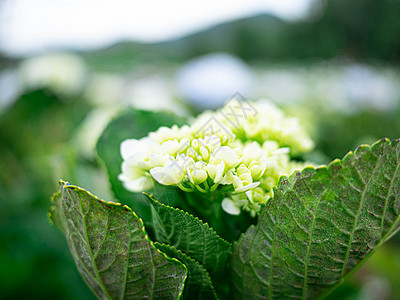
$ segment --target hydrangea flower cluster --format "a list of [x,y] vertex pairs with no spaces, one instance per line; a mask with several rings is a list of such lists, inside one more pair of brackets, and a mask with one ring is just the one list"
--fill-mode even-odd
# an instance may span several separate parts
[[[239,215],[242,209],[254,216],[259,212],[262,204],[266,203],[273,194],[273,186],[277,184],[280,176],[289,174],[304,165],[290,159],[290,153],[299,154],[312,149],[313,143],[295,119],[286,117],[276,106],[264,100],[253,103],[246,108],[237,100],[232,100],[218,112],[205,112],[195,119],[191,124],[179,127],[175,125],[170,128],[162,127],[141,139],[128,139],[121,143],[121,154],[123,158],[122,171],[119,177],[126,189],[136,192],[150,189],[155,179],[159,184],[176,186],[186,192],[221,193],[221,206],[228,214]],[[241,114],[234,111],[240,107]]]

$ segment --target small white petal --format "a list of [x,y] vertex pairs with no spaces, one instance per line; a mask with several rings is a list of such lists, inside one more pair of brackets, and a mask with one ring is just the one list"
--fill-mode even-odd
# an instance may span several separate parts
[[185,167],[181,163],[174,161],[173,162],[169,162],[163,167],[157,167],[150,169],[150,173],[153,178],[158,182],[164,185],[172,185],[180,183],[183,179],[185,175]]
[[197,185],[205,181],[208,177],[207,171],[206,170],[206,166],[204,162],[200,161],[195,163],[194,163],[189,166],[188,167],[187,165],[189,178],[192,183]]
[[228,213],[228,214],[235,215],[239,215],[240,213],[240,208],[236,206],[234,202],[230,199],[228,198],[224,198],[221,204],[221,205],[224,211]]
[[153,178],[158,182],[161,184],[166,185],[172,185],[173,183],[171,178],[169,178],[169,175],[164,171],[164,167],[157,167],[150,169],[150,173]]
[[195,163],[194,164],[193,168],[199,170],[206,170],[206,165],[203,161],[199,161]]
[[223,174],[225,170],[225,164],[223,161],[217,165],[216,172],[214,180],[214,183],[218,183],[222,180]]
[[228,185],[233,183],[234,181],[234,177],[235,175],[230,171],[228,171],[224,176],[221,182],[220,183],[224,185]]
[[127,161],[123,161],[121,169],[122,169],[122,174],[128,178],[128,180],[133,180],[138,178],[144,175],[144,170],[140,168],[139,168],[133,164],[129,164]]
[[127,157],[129,158],[124,161],[129,165],[132,166],[145,170],[149,170],[150,166],[151,167],[148,160],[148,153],[142,152],[137,152]]
[[118,175],[118,180],[123,181],[129,181],[129,178],[124,174],[122,173]]
[[256,142],[253,142],[253,143],[246,145],[243,151],[243,160],[242,162],[247,166],[254,160],[258,160],[267,154],[262,150],[260,145]]
[[288,154],[289,154],[290,150],[290,148],[288,147],[282,147],[284,148],[280,148],[276,150],[271,153],[273,155]]
[[180,146],[178,140],[174,139],[176,140],[169,140],[161,144],[160,150],[164,153],[168,154],[169,155],[174,155],[180,150]]
[[250,202],[253,202],[253,195],[251,190],[246,191],[245,193],[247,196]]
[[188,148],[190,146],[190,142],[188,138],[183,138],[183,139],[179,141],[179,148],[178,152],[181,153],[185,152]]
[[253,179],[257,179],[261,177],[263,173],[263,171],[261,167],[262,166],[257,165],[253,165],[255,166],[250,167],[251,175]]
[[228,169],[230,169],[236,166],[240,161],[238,156],[233,149],[227,146],[223,146],[216,149],[213,154],[215,160],[220,160],[224,161],[227,168]]
[[271,153],[279,148],[279,144],[276,141],[268,140],[264,142],[262,147],[264,151],[268,154],[272,154]]
[[122,142],[120,146],[120,151],[121,155],[124,160],[128,159],[128,157],[136,153],[141,151],[140,146],[139,148],[140,142],[136,139],[127,139]]
[[157,153],[151,153],[149,156],[149,158],[150,164],[152,168],[157,167],[162,167],[166,164],[168,160],[167,160],[166,156],[161,155]]
[[169,140],[176,138],[176,135],[174,131],[170,128],[163,126],[162,126],[156,132],[152,132],[148,135],[153,139],[156,140],[161,143],[164,141]]
[[125,181],[123,182],[123,186],[128,190],[134,192],[141,192],[150,189],[152,185],[152,181],[151,178],[144,176],[141,177],[135,180]]
[[243,183],[238,176],[234,175],[233,178],[233,185],[235,189],[235,190],[239,188],[243,187]]
[[256,187],[261,183],[259,182],[255,182],[250,184],[249,184],[245,186],[240,187],[236,189],[235,188],[235,193],[240,193],[245,192],[252,189]]
[[207,172],[210,177],[210,178],[214,180],[214,179],[216,175],[217,170],[217,166],[213,164],[208,164],[207,167]]
[[206,180],[208,176],[206,171],[202,170],[194,170],[188,173],[190,181],[194,184],[198,185],[205,181]]

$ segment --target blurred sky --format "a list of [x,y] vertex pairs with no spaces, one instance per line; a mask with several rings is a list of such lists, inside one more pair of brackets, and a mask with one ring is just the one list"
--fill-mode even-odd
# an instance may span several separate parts
[[10,55],[28,55],[35,52],[57,48],[96,48],[108,45],[121,40],[135,40],[143,42],[156,42],[182,36],[222,22],[262,13],[271,13],[288,20],[300,18],[305,15],[311,0],[248,0],[244,1],[218,0],[187,1],[183,0],[155,1],[111,0],[113,1],[95,0],[0,0],[0,50]]

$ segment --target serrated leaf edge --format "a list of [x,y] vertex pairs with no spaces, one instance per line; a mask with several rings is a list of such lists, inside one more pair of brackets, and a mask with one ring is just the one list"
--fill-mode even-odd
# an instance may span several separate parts
[[158,245],[164,246],[168,248],[172,248],[174,249],[181,254],[186,258],[198,264],[202,270],[204,270],[206,274],[212,289],[214,295],[216,299],[219,299],[214,288],[212,280],[208,271],[202,264],[195,259],[186,254],[180,250],[168,244],[156,242],[154,242],[155,248]]
[[61,194],[60,190],[57,192],[52,194],[51,198],[50,196],[50,201],[51,205],[49,211],[47,215],[48,216],[48,220],[51,225],[55,225],[54,220],[54,215],[56,207],[55,204],[55,198]]
[[206,222],[205,222],[197,217],[198,216],[194,216],[185,211],[175,207],[169,206],[158,201],[153,198],[152,195],[149,194],[145,192],[141,193],[146,196],[150,201],[155,202],[159,205],[177,211],[181,212],[198,221],[203,225],[211,232],[221,241],[227,245],[230,249],[232,252],[232,244],[227,241],[218,235],[218,233]]
[[[278,188],[286,192],[298,179],[303,179],[323,170],[330,170],[335,167],[340,167],[341,163],[349,159],[362,150],[370,151],[382,143],[389,143],[391,146],[395,143],[400,143],[400,139],[391,140],[387,138],[383,138],[370,145],[363,144],[357,147],[355,151],[350,151],[341,159],[335,159],[327,165],[322,165],[318,167],[308,166],[300,170],[296,170],[289,175],[290,176],[282,175],[279,179],[277,184],[274,188],[274,194]],[[400,223],[400,214],[396,219],[396,220],[385,235],[381,239],[379,243],[360,261],[360,263],[338,281],[338,283],[327,290],[315,299],[323,299],[342,284],[362,266],[379,247],[400,230],[400,228],[395,232],[391,231]],[[233,244],[233,248],[234,250],[238,243],[250,229],[258,226],[257,225],[252,225],[244,232],[238,238]],[[263,210],[267,209],[268,205],[273,199],[272,197],[263,208]]]
[[106,205],[113,206],[117,206],[123,208],[128,212],[131,212],[139,221],[142,226],[142,230],[145,236],[145,238],[149,243],[151,247],[152,247],[169,261],[173,261],[183,266],[185,270],[185,275],[181,290],[179,294],[179,300],[182,297],[188,275],[188,270],[186,266],[181,262],[175,258],[171,258],[161,251],[156,247],[155,248],[154,242],[150,240],[144,226],[142,219],[138,217],[136,213],[128,206],[120,203],[110,201],[106,201],[101,199],[94,195],[90,192],[76,185],[72,185],[68,182],[60,179],[58,184],[64,189],[73,189],[85,192],[86,193],[97,201]]

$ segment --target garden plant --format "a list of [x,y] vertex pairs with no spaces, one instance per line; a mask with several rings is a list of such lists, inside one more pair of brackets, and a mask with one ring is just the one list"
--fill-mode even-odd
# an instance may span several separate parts
[[192,119],[181,118],[169,113],[134,110],[127,110],[110,122],[97,143],[97,153],[107,172],[114,199],[100,199],[89,191],[63,180],[59,181],[59,192],[53,195],[49,218],[65,235],[74,260],[83,278],[96,296],[102,299],[230,299],[312,299],[325,297],[356,271],[376,250],[399,230],[400,210],[400,141],[381,139],[370,146],[363,145],[327,165],[318,165],[306,156],[315,147],[312,140],[296,118],[288,116],[270,102],[262,100],[252,102],[240,101],[235,98],[227,102],[223,108],[214,112],[207,111]]

